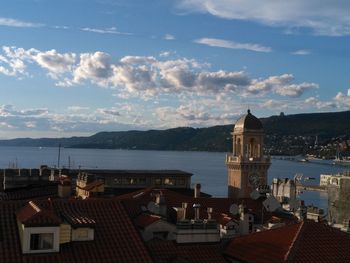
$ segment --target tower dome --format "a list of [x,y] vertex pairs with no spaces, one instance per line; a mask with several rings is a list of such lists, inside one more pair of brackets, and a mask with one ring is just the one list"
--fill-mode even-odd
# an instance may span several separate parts
[[234,132],[238,131],[251,130],[258,130],[262,131],[263,130],[263,126],[261,122],[258,118],[251,114],[250,110],[248,108],[247,114],[242,116],[235,124],[234,128]]

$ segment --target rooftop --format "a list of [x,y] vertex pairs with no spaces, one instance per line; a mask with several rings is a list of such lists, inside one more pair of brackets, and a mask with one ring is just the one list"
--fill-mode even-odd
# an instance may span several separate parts
[[322,223],[317,223],[313,221],[303,221],[303,222],[286,226],[279,228],[255,233],[245,236],[234,238],[226,248],[225,253],[229,256],[237,260],[245,262],[263,263],[286,262],[349,262],[350,254],[350,235]]
[[235,124],[234,128],[234,132],[238,131],[251,130],[263,130],[263,127],[261,122],[258,118],[251,114],[250,110],[248,110],[246,115],[243,115]]
[[[35,254],[25,255],[21,253],[20,242],[17,227],[16,219],[14,215],[16,211],[20,210],[28,204],[23,201],[14,201],[0,202],[0,258],[5,259],[9,262],[71,262],[152,262],[148,252],[140,236],[126,212],[123,206],[116,200],[97,199],[79,200],[74,199],[66,200],[58,199],[52,201],[52,207],[56,214],[69,213],[77,210],[80,217],[83,211],[84,216],[95,221],[95,238],[93,241],[81,242],[73,242],[62,244],[59,253]],[[49,207],[49,202],[47,201],[37,201],[36,204],[40,209]],[[33,205],[25,215],[31,216],[34,208]],[[27,216],[23,216],[24,220]]]

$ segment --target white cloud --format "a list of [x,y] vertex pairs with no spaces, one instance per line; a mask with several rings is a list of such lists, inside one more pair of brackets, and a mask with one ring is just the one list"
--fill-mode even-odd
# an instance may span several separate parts
[[164,37],[165,40],[175,40],[175,36],[170,34],[166,34]]
[[[92,133],[104,130],[125,130],[133,128],[145,128],[146,121],[137,123],[133,122],[133,119],[130,120],[126,119],[122,120],[120,115],[115,107],[109,108],[101,108],[96,110],[80,112],[71,112],[70,114],[58,113],[53,112],[46,109],[18,109],[12,105],[2,105],[0,108],[0,125],[4,131],[10,132],[15,132],[19,131],[24,132],[34,132],[32,131],[51,133],[58,131],[66,134],[79,132],[84,133],[88,132]],[[129,117],[132,118],[137,115],[133,115]]]
[[248,0],[244,1],[236,0],[181,0],[177,6],[181,9],[190,12],[195,12],[208,13],[212,15],[226,19],[246,20],[255,21],[266,25],[283,27],[288,28],[307,28],[312,30],[314,34],[320,35],[339,36],[350,34],[350,21],[349,16],[350,2],[341,0],[327,0],[323,1],[313,0],[306,1],[302,0],[285,1],[267,0],[263,1],[257,0]]
[[347,94],[341,93],[343,92],[338,92],[336,96],[335,95],[334,100],[338,105],[339,107],[344,108],[349,108],[350,106],[350,89],[348,89]]
[[271,99],[266,101],[260,105],[261,108],[274,109],[279,109],[283,108],[282,109],[287,107],[288,106],[288,102],[284,101],[273,100]]
[[25,28],[32,27],[40,27],[44,26],[43,24],[28,22],[15,19],[11,18],[8,18],[0,17],[0,26],[17,27],[21,27]]
[[337,107],[336,102],[332,101],[322,101],[320,100],[316,97],[310,97],[306,99],[304,101],[307,106],[308,107],[312,106],[317,108],[318,109],[328,109],[335,108]]
[[119,116],[121,115],[117,109],[113,108],[108,109],[104,108],[99,108],[98,110],[97,108],[97,113],[104,114],[104,115]]
[[300,84],[293,84],[280,86],[276,88],[275,93],[281,95],[281,96],[296,97],[300,97],[304,92],[308,90],[315,89],[319,88],[318,84],[312,83],[302,83]]
[[312,53],[308,50],[300,49],[302,50],[297,50],[291,53],[291,54],[296,55],[309,55]]
[[50,73],[59,74],[70,71],[72,70],[72,66],[75,64],[76,56],[74,53],[66,53],[62,54],[58,53],[55,49],[44,52],[37,52],[37,54],[32,56],[32,59],[37,62],[40,66],[48,70]]
[[136,97],[147,99],[163,95],[172,95],[179,96],[191,94],[201,96],[263,96],[269,93],[281,96],[296,97],[303,95],[305,91],[318,88],[316,83],[294,83],[294,77],[290,74],[283,74],[279,76],[271,76],[264,79],[253,78],[243,71],[208,71],[210,65],[186,58],[172,59],[159,59],[149,56],[126,56],[115,62],[108,53],[101,52],[76,54],[72,53],[59,53],[55,50],[45,51],[44,52],[34,49],[25,50],[21,48],[9,47],[4,47],[0,59],[0,73],[16,75],[27,75],[26,64],[36,64],[47,71],[49,76],[56,80],[56,85],[65,86],[81,85],[89,83],[102,87],[115,89],[117,96],[125,98]]
[[68,111],[77,112],[85,111],[90,109],[89,107],[81,106],[74,105],[72,106],[67,107],[67,109]]
[[105,29],[93,28],[85,27],[80,29],[83,31],[96,33],[103,34],[110,34],[127,35],[131,35],[131,33],[123,32],[118,31],[116,27],[104,28]]
[[250,43],[240,43],[232,41],[222,39],[212,38],[200,38],[202,39],[197,39],[193,41],[196,43],[206,45],[213,47],[218,47],[232,49],[240,49],[253,51],[258,52],[270,52],[273,50],[269,47],[263,46],[258,44]]

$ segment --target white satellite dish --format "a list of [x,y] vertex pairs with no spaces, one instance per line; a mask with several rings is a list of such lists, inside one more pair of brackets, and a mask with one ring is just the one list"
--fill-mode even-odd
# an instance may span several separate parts
[[229,209],[230,213],[234,215],[237,215],[239,211],[239,209],[238,205],[234,204],[232,204]]
[[257,190],[253,190],[250,195],[250,196],[253,200],[257,200],[261,195],[260,194]]

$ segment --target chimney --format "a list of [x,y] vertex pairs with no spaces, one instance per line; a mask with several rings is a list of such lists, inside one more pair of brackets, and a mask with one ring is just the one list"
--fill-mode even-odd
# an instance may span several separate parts
[[207,209],[208,216],[208,220],[211,220],[212,218],[212,216],[213,208],[209,207]]
[[159,215],[166,216],[167,212],[167,207],[164,195],[163,195],[161,191],[160,193],[156,195],[156,203],[158,206],[159,211]]
[[201,185],[199,184],[195,184],[194,192],[194,196],[195,198],[199,198],[200,196],[201,189]]
[[192,205],[194,206],[193,207],[195,211],[195,220],[199,220],[199,216],[200,218],[199,214],[200,210],[199,212],[200,206],[200,204],[196,203]]
[[182,203],[183,213],[183,218],[181,219],[185,220],[186,218],[186,213],[187,205],[189,205],[185,202]]

